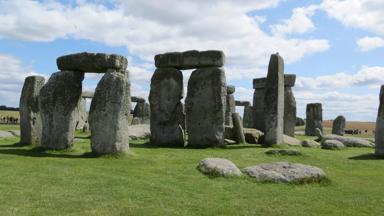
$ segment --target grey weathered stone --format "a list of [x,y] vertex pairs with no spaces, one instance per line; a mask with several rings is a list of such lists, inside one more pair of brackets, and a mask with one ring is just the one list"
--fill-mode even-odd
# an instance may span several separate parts
[[296,149],[271,149],[265,152],[268,155],[273,155],[290,156],[297,156],[302,155],[300,151]]
[[134,119],[135,117],[140,119],[140,123],[148,123],[148,122],[150,118],[150,111],[149,104],[144,102],[137,102],[133,112],[133,115]]
[[233,86],[227,86],[226,106],[225,119],[225,125],[232,126],[233,124],[232,117],[232,113],[236,112],[235,101],[234,95],[233,94],[235,91],[235,87]]
[[265,131],[264,112],[264,105],[265,85],[265,78],[261,78],[259,79],[254,79],[254,89],[255,89],[253,97],[253,128],[257,129],[263,132]]
[[237,176],[241,176],[241,172],[234,163],[226,159],[220,158],[205,158],[198,163],[197,169],[204,174],[214,177],[226,177]]
[[129,126],[129,130],[128,132],[130,140],[141,139],[145,139],[150,138],[151,135],[150,130],[150,125],[148,124],[141,124],[139,125],[135,125]]
[[379,98],[379,105],[377,117],[376,121],[375,138],[375,155],[380,156],[384,156],[384,85],[382,85],[381,88]]
[[131,125],[137,125],[141,124],[141,119],[138,117],[133,117],[132,122],[131,120]]
[[14,137],[14,136],[11,132],[7,131],[1,131],[0,129],[0,138],[5,138]]
[[265,91],[264,106],[264,115],[265,127],[264,144],[266,146],[270,146],[274,144],[278,145],[283,143],[284,112],[284,63],[282,58],[277,54],[272,54],[270,60],[268,69],[268,73],[266,81]]
[[172,68],[162,68],[160,69],[156,69],[151,79],[151,86],[149,98],[150,106],[150,116],[151,138],[152,143],[159,145],[167,145],[183,147],[184,145],[184,133],[180,123],[180,117],[182,114],[182,105],[180,100],[183,98],[183,76],[180,70]]
[[284,94],[285,94],[284,101],[284,134],[293,137],[295,136],[294,131],[295,133],[296,117],[296,101],[293,93],[291,87],[285,87]]
[[306,121],[305,134],[308,136],[312,136],[316,135],[316,128],[318,128],[322,131],[323,131],[322,120],[322,104],[320,103],[309,103],[311,104],[307,104],[306,111]]
[[340,115],[341,116],[337,116],[335,120],[333,122],[332,130],[332,134],[343,135],[344,135],[345,126],[346,124],[346,120],[344,116]]
[[324,149],[328,149],[333,150],[345,148],[345,145],[341,142],[337,140],[336,140],[326,139],[328,140],[324,140],[321,144],[321,148]]
[[251,106],[244,106],[244,108],[243,123],[244,127],[248,128],[252,128],[253,126],[253,107]]
[[305,140],[301,142],[301,145],[304,147],[314,148],[315,147],[320,147],[321,145],[321,144],[313,140]]
[[226,99],[227,94],[225,73],[222,68],[210,67],[208,68],[203,68],[193,71],[188,82],[188,89],[186,101],[186,114],[188,134],[189,140],[187,145],[194,147],[209,147],[224,144],[224,125],[225,121]]
[[52,74],[47,83],[41,88],[39,100],[43,128],[42,133],[41,146],[50,149],[66,149],[71,147],[73,143],[76,124],[76,109],[82,94],[82,81],[85,73],[69,71],[63,71]]
[[245,168],[244,171],[247,175],[253,178],[259,182],[269,182],[284,183],[295,182],[299,183],[310,182],[318,182],[326,178],[325,172],[321,169],[317,167],[300,164],[296,163],[282,162],[275,162],[273,163],[266,163],[257,165]]
[[243,126],[240,117],[239,113],[235,113],[237,112],[233,113],[232,114],[232,118],[234,131],[236,139],[235,140],[239,143],[246,143],[243,129]]
[[299,146],[301,145],[301,141],[293,137],[291,137],[287,135],[284,134],[283,137],[283,143],[291,146]]
[[359,138],[344,136],[337,135],[335,134],[331,134],[323,135],[321,131],[318,129],[316,129],[316,136],[318,136],[320,141],[329,140],[335,140],[339,141],[348,147],[374,147],[374,144],[372,143],[368,140]]
[[247,143],[253,144],[257,144],[260,143],[261,137],[264,136],[264,133],[256,129],[252,128],[243,128],[244,132],[245,139]]
[[118,72],[126,73],[127,63],[128,65],[128,60],[124,57],[119,55],[113,54],[95,53],[91,53],[84,52],[62,56],[57,59],[57,65],[60,70],[80,71],[85,72],[90,72],[103,73],[110,69],[112,69]]
[[22,144],[30,144],[35,146],[39,146],[40,144],[42,132],[42,124],[40,115],[39,100],[39,93],[45,82],[45,78],[40,76],[30,76],[26,77],[24,83],[20,98],[19,108],[20,118],[20,133],[21,131],[20,142]]
[[132,95],[131,100],[132,102],[141,103],[145,103],[145,99],[141,97],[133,96]]
[[236,106],[251,106],[251,103],[248,101],[240,101],[236,100],[235,103]]
[[86,100],[83,96],[79,101],[77,106],[76,109],[76,129],[82,129],[84,125],[88,122],[88,114],[86,110]]
[[190,69],[206,67],[222,67],[225,62],[225,56],[222,51],[214,50],[203,51],[189,50],[191,51],[179,52],[173,52],[155,55],[155,63],[156,67],[161,68]]
[[128,122],[131,104],[130,91],[130,86],[128,74],[112,72],[106,72],[98,84],[96,88],[93,100],[92,99],[89,115],[89,124],[91,132],[91,144],[92,152],[96,154],[116,154],[123,153],[129,149]]

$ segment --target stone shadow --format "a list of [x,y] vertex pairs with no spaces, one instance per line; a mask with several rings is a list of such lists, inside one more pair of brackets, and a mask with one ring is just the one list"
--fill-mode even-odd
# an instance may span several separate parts
[[350,157],[347,159],[356,160],[384,160],[384,157],[382,156],[378,156],[372,153],[367,153],[369,154],[364,154],[356,156]]
[[[42,149],[44,148],[36,147],[38,148],[28,149],[15,148],[7,149],[0,149],[0,154],[4,154],[21,156],[34,157],[41,157],[62,158],[94,158],[99,156],[90,152],[79,155],[75,155],[62,153],[58,153],[56,154],[47,152],[47,149]],[[9,147],[19,147],[21,146],[9,145]],[[7,147],[5,146],[0,146],[3,147]]]

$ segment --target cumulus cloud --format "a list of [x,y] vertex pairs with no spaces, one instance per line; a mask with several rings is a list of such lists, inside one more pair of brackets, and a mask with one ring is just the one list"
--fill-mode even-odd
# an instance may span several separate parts
[[364,52],[379,48],[384,47],[384,39],[380,37],[364,37],[357,40],[357,45],[359,46],[360,50]]

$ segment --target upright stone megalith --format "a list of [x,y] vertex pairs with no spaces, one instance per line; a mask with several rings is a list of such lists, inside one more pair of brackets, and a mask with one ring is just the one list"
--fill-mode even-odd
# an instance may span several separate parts
[[344,135],[344,132],[346,124],[346,120],[344,116],[340,115],[338,116],[337,116],[335,120],[333,122],[332,130],[332,134],[343,135]]
[[316,128],[319,128],[321,132],[322,130],[323,132],[322,119],[322,104],[320,103],[309,103],[311,104],[307,104],[306,111],[306,120],[305,135],[310,136],[314,136],[318,133],[316,133]]
[[39,105],[40,107],[43,126],[41,144],[42,147],[50,149],[66,149],[71,147],[73,143],[75,127],[76,127],[77,106],[82,94],[82,81],[85,73],[77,71],[63,71],[52,74],[47,83],[43,86],[40,92]]
[[42,129],[42,124],[40,114],[39,101],[39,97],[40,91],[44,84],[46,78],[39,76],[30,76],[26,77],[21,94],[19,107],[20,107],[19,114],[20,112],[20,144],[30,144],[34,146],[38,146],[40,145]]
[[186,101],[186,114],[188,134],[189,141],[188,142],[188,146],[195,147],[209,147],[224,144],[224,129],[226,105],[226,99],[227,91],[225,73],[222,68],[215,67],[199,68],[192,72],[188,84],[188,89]]
[[130,94],[130,85],[127,72],[125,73],[109,70],[101,79],[96,88],[90,109],[89,118],[89,124],[91,132],[91,144],[92,152],[98,154],[115,154],[122,153],[128,150],[129,148],[128,120],[130,113],[130,105],[131,101]]
[[296,75],[292,74],[287,74],[286,76],[285,74],[284,89],[284,134],[288,135],[289,136],[294,137],[294,134],[296,122],[296,116],[297,112],[296,107],[296,101],[293,93],[292,88],[295,84],[296,79]]
[[151,79],[151,86],[149,98],[150,108],[150,116],[151,142],[158,145],[184,147],[184,132],[180,124],[180,116],[182,116],[183,108],[180,100],[183,98],[183,75],[178,69],[172,68],[157,68]]
[[228,84],[227,89],[226,104],[225,121],[225,125],[229,126],[233,126],[232,115],[232,113],[235,113],[236,111],[234,94],[235,90],[235,86],[229,85]]
[[253,128],[257,129],[263,132],[265,132],[264,111],[264,105],[265,85],[265,78],[259,78],[257,79],[253,79],[253,86],[254,90],[253,101]]
[[381,87],[379,99],[379,104],[378,113],[376,121],[375,138],[375,155],[380,156],[384,156],[384,85],[381,86]]
[[268,69],[268,73],[266,81],[265,90],[264,107],[265,133],[264,146],[270,146],[274,144],[278,145],[283,143],[284,112],[284,63],[282,57],[281,58],[278,53],[276,54],[272,54],[270,60]]

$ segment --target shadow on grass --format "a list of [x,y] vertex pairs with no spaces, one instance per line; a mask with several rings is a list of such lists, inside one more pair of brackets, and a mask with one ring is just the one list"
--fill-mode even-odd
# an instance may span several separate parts
[[185,146],[165,145],[161,145],[153,143],[152,143],[149,141],[148,141],[144,143],[132,143],[132,141],[129,145],[133,148],[163,148],[182,149],[210,149],[214,148],[221,149],[237,149],[256,148],[261,148],[261,146],[259,145],[250,144],[230,145],[217,146],[205,147],[195,147]]
[[0,145],[0,148],[11,148],[24,147],[29,145],[27,144],[23,144],[19,142],[17,142],[12,144],[6,145]]
[[[99,157],[99,155],[96,155],[90,152],[79,155],[75,155],[62,153],[61,152],[55,153],[46,152],[49,151],[43,148],[37,147],[38,148],[28,149],[22,149],[18,148],[12,149],[0,149],[0,154],[16,155],[20,156],[37,157],[42,157],[61,158],[92,158]],[[11,146],[14,147],[16,146]]]
[[349,159],[356,160],[384,160],[384,157],[382,156],[378,156],[372,153],[367,153],[369,154],[364,154],[356,156],[350,157],[349,158]]

